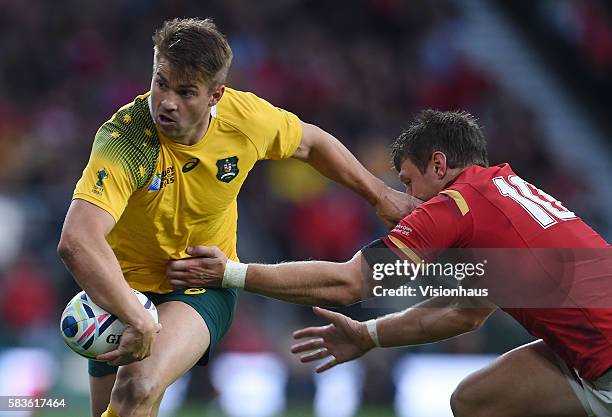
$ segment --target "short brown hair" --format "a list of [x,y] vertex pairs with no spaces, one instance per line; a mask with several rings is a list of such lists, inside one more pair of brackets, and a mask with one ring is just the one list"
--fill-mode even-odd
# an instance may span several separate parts
[[165,21],[161,28],[156,31],[153,37],[156,65],[160,55],[167,59],[174,69],[179,71],[182,78],[204,81],[211,90],[225,82],[233,56],[232,51],[225,37],[217,28],[212,19],[182,18],[177,18]]
[[434,152],[439,151],[446,155],[449,168],[461,168],[471,165],[489,166],[486,145],[486,141],[477,120],[468,112],[460,111],[443,112],[429,109],[419,113],[407,128],[400,135],[392,146],[392,157],[395,168],[399,173],[401,165],[406,158],[410,159],[422,173],[424,173]]

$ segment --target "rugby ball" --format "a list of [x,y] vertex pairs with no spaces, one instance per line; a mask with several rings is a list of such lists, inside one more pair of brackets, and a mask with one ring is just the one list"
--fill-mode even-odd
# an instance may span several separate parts
[[[60,332],[65,342],[73,351],[86,358],[95,360],[96,356],[116,349],[119,345],[125,325],[116,317],[95,304],[85,292],[82,291],[70,300],[63,312],[60,323]],[[157,324],[158,316],[156,308],[152,301],[139,291],[132,289],[141,303],[148,311]]]

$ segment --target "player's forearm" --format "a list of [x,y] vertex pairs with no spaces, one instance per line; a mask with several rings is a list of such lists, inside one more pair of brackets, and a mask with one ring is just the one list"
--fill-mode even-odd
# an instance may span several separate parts
[[404,346],[431,343],[450,338],[477,329],[483,320],[482,315],[475,310],[471,311],[458,308],[445,297],[437,297],[425,301],[403,311],[385,316],[377,319],[376,324],[378,336],[381,346],[386,347]]
[[383,181],[371,174],[355,157],[345,146],[330,134],[315,126],[310,125],[315,131],[314,137],[317,137],[312,142],[311,146],[307,155],[303,160],[308,163],[325,176],[339,183],[356,192],[373,205],[377,203],[379,198],[386,186]]
[[134,295],[124,278],[118,262],[111,248],[103,237],[97,238],[92,236],[84,237],[63,237],[57,249],[66,266],[80,286],[93,300],[97,305],[117,316],[120,320],[137,328],[140,328],[151,318]]
[[359,271],[350,262],[344,263],[337,263],[318,261],[311,261],[307,262],[295,262],[271,265],[250,264],[246,275],[245,290],[262,295],[290,302],[309,305],[347,305],[358,301],[361,296],[361,279]]

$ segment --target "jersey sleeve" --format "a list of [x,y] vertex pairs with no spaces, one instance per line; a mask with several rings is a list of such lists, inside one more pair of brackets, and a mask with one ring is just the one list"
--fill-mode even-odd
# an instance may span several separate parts
[[453,247],[461,247],[462,243],[468,240],[471,232],[471,213],[465,211],[457,204],[456,200],[446,195],[439,195],[420,206],[412,213],[403,219],[383,240],[387,246],[396,252],[400,250],[414,262],[422,260],[428,262],[432,261],[445,249]]
[[123,107],[108,121],[101,126],[95,137],[89,161],[74,191],[73,198],[85,200],[109,212],[117,222],[120,218],[132,194],[146,185],[154,177],[156,165],[160,150],[160,145],[155,128],[149,112],[148,101],[148,94],[136,97],[135,101]]
[[293,155],[301,143],[302,129],[300,120],[296,115],[288,111],[275,107],[269,112],[270,116],[268,120],[273,121],[274,125],[270,125],[271,129],[268,133],[266,144],[266,149],[264,159],[271,159],[275,160],[288,158]]
[[96,135],[89,160],[80,179],[76,185],[72,199],[81,199],[89,202],[109,212],[117,222],[124,210],[130,197],[138,187],[136,179],[138,175],[130,164],[129,158],[130,144],[121,140],[123,132],[116,128],[108,122],[99,129]]
[[277,107],[251,93],[247,93],[234,91],[233,94],[238,113],[242,115],[242,130],[256,146],[260,159],[283,159],[291,157],[300,145],[302,132],[300,119],[293,113]]

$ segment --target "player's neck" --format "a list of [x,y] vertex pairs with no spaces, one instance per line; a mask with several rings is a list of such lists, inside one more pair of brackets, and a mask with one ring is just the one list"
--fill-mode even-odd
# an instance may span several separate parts
[[457,178],[464,171],[470,167],[470,166],[466,167],[449,169],[444,179],[445,184],[443,188],[444,189],[450,186]]

